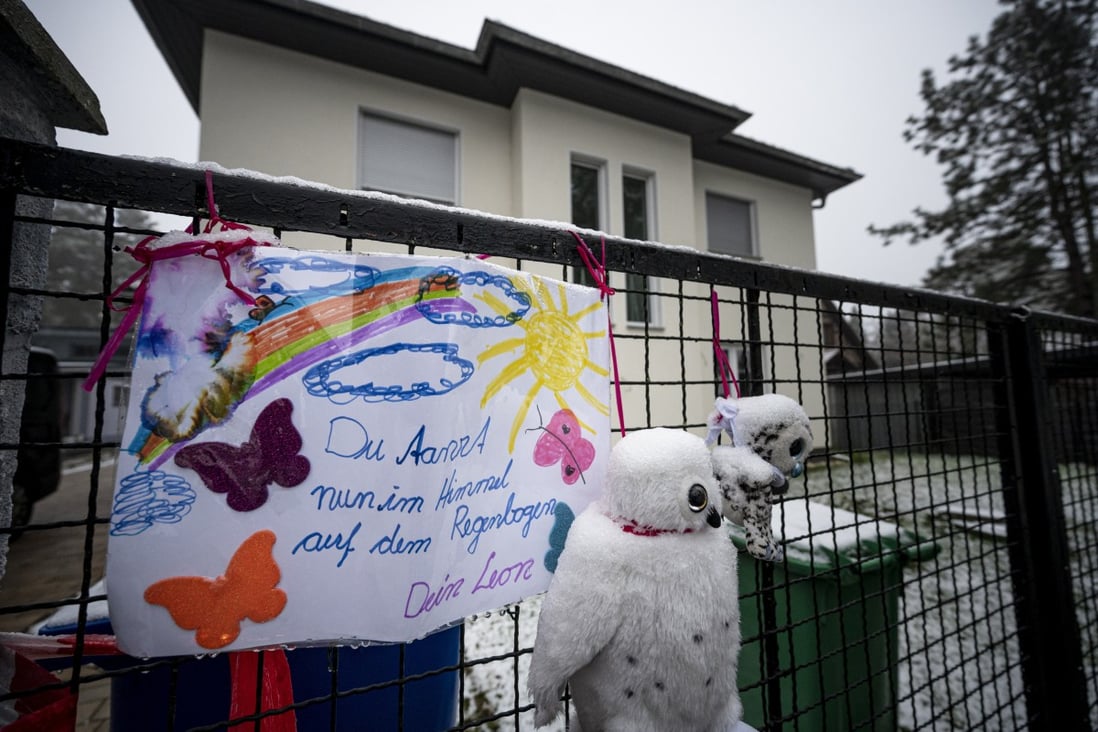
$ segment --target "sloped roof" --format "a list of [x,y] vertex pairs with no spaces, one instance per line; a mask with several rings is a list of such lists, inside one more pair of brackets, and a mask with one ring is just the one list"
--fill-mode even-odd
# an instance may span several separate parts
[[490,20],[484,22],[476,48],[469,50],[306,0],[131,0],[191,104],[199,115],[203,29],[212,29],[364,69],[509,108],[520,88],[533,89],[691,136],[696,158],[811,189],[818,200],[861,177],[858,172],[820,162],[732,133],[751,113],[578,53]]

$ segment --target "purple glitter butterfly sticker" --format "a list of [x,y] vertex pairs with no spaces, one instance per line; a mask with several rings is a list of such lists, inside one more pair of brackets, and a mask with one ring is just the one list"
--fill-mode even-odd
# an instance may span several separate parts
[[310,461],[299,452],[303,444],[302,437],[291,421],[293,406],[289,399],[281,398],[268,405],[257,418],[249,439],[238,447],[223,442],[209,442],[186,446],[180,449],[173,460],[177,466],[194,470],[212,492],[228,494],[227,503],[230,508],[243,512],[255,510],[268,500],[268,488],[273,482],[287,488],[301,484],[310,473]]

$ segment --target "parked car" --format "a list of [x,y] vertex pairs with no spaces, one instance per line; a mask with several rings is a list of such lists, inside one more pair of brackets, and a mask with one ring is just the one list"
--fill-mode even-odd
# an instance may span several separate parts
[[[20,444],[17,454],[17,466],[13,481],[12,506],[12,527],[29,525],[35,503],[58,489],[61,475],[61,393],[57,359],[51,350],[33,347],[29,355],[27,369],[28,376],[21,419]],[[16,531],[11,538],[19,536]]]

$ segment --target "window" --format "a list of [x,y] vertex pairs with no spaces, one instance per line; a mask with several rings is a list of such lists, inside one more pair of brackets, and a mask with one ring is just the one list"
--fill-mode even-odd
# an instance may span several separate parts
[[[653,191],[652,179],[650,175],[625,172],[622,179],[623,201],[624,236],[631,239],[646,240],[652,238]],[[648,275],[626,274],[627,322],[637,324],[658,324],[657,309],[658,301],[652,293],[654,281]]]
[[112,385],[110,393],[110,406],[114,408],[125,408],[127,405],[128,385],[116,385]]
[[[752,383],[762,381],[763,373],[753,373],[750,356],[751,354],[749,344],[744,342],[730,342],[722,341],[721,346],[743,395],[750,395]],[[717,379],[718,393],[722,387],[719,372]],[[765,352],[762,357],[765,363]],[[733,388],[733,396],[735,392]]]
[[757,256],[755,244],[753,203],[712,193],[706,193],[706,218],[708,234],[708,249],[713,252],[741,256]]
[[[604,230],[603,221],[603,198],[602,193],[605,167],[603,163],[581,160],[573,160],[571,167],[571,222],[577,226],[589,229]],[[587,286],[594,286],[594,279],[584,266],[574,267],[573,281]],[[587,242],[593,246],[594,242]]]
[[452,204],[457,202],[457,133],[363,112],[361,119],[359,137],[359,175],[360,187],[410,197],[415,197],[441,203]]

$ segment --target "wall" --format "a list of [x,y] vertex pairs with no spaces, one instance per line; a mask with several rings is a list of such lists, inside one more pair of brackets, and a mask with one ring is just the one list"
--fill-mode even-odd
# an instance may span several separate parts
[[760,259],[767,262],[809,269],[816,269],[811,190],[779,182],[701,161],[694,161],[695,197],[693,203],[695,226],[700,247],[704,248],[707,237],[705,194],[711,192],[755,203],[756,231]]
[[206,31],[202,77],[200,160],[211,160],[227,167],[242,167],[274,175],[288,175],[348,189],[358,188],[356,155],[360,109],[369,109],[456,131],[460,138],[458,205],[505,215],[512,213],[509,110],[311,56],[212,31]]

